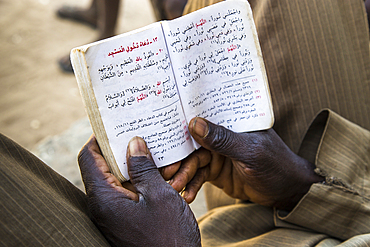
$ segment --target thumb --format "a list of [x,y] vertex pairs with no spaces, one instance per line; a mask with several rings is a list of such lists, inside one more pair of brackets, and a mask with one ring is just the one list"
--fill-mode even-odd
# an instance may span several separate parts
[[246,143],[246,139],[243,133],[236,133],[222,126],[214,124],[200,117],[196,117],[191,120],[189,124],[189,130],[195,141],[205,148],[211,151],[214,151],[230,158],[235,159],[240,159],[245,151]]
[[158,187],[158,184],[162,183],[166,184],[159,171],[153,161],[149,150],[146,145],[145,141],[139,137],[135,137],[130,140],[128,145],[127,152],[127,156],[128,172],[132,183],[136,190],[142,193],[149,190],[154,187]]

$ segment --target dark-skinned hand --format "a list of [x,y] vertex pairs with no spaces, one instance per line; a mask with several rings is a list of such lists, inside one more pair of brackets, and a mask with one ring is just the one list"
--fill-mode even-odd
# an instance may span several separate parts
[[188,203],[192,202],[203,184],[207,181],[222,189],[225,193],[234,198],[251,201],[266,206],[272,206],[282,209],[291,210],[308,191],[311,185],[324,179],[314,173],[315,166],[291,151],[273,129],[246,133],[235,133],[221,126],[216,125],[201,118],[194,118],[189,124],[189,130],[194,139],[203,147],[181,162],[162,169],[161,172],[165,179],[170,179],[170,183],[178,192],[184,189],[183,196]]
[[131,182],[122,184],[110,172],[106,162],[102,156],[98,145],[93,135],[80,152],[79,157],[79,163],[88,199],[89,208],[94,222],[112,246],[200,246],[200,234],[196,220],[188,205],[184,200],[162,177],[155,165],[148,150],[144,140],[138,137],[133,138],[129,143],[127,154],[128,171]]

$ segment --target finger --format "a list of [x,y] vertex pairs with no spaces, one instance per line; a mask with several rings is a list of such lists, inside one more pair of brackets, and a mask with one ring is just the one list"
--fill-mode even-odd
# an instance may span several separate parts
[[211,181],[215,182],[220,180],[224,183],[228,179],[229,173],[230,164],[229,160],[225,161],[225,156],[219,154],[213,151],[211,155],[212,157],[210,163],[206,166],[198,170],[196,174],[193,178],[186,186],[186,188],[182,194],[187,203],[191,203],[195,198],[202,186],[206,181]]
[[209,165],[207,166],[202,168],[198,170],[196,174],[193,178],[186,186],[186,188],[182,194],[182,195],[186,202],[190,204],[192,202],[193,202],[197,194],[201,188],[204,183],[206,182],[210,172],[210,167]]
[[179,161],[175,163],[164,167],[162,167],[159,169],[162,176],[166,181],[170,180],[179,169],[181,165],[181,161]]
[[128,171],[130,178],[130,180],[137,191],[143,194],[151,193],[151,191],[155,191],[160,185],[168,185],[162,177],[153,160],[144,140],[139,137],[135,137],[130,140],[128,145],[127,152],[127,157]]
[[214,151],[231,158],[236,159],[242,158],[245,153],[246,147],[251,144],[246,137],[246,133],[236,133],[222,126],[216,125],[202,118],[196,117],[191,120],[189,124],[189,130],[194,139],[202,146],[210,151]]
[[184,160],[181,162],[181,166],[179,170],[178,171],[169,182],[169,183],[173,188],[179,192],[187,185],[187,183],[191,181],[197,172],[198,169],[207,165],[211,160],[211,155],[209,151],[202,148],[197,150],[190,155]]
[[122,193],[123,196],[133,200],[138,200],[137,194],[129,190],[124,188],[116,177],[112,174],[111,174],[108,166],[105,160],[102,155],[94,135],[93,134],[81,150],[78,156],[78,162],[80,167],[82,179],[83,179],[87,195],[100,194],[98,190],[113,190]]

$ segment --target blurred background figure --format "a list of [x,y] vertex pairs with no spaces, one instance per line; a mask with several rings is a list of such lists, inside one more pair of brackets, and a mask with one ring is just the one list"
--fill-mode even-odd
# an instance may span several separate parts
[[[83,23],[97,29],[98,31],[98,36],[96,40],[104,39],[115,35],[115,32],[119,11],[120,0],[92,0],[90,6],[86,9],[69,6],[64,6],[57,10],[57,15],[61,18]],[[153,8],[157,21],[162,20],[169,20],[181,16],[183,10],[187,1],[188,0],[151,0]],[[73,72],[69,56],[68,54],[60,58],[58,62],[62,70],[66,72]]]
[[[86,24],[94,28],[98,28],[98,36],[96,40],[101,40],[113,36],[114,34],[117,22],[120,0],[92,0],[91,4],[87,9],[83,9],[75,7],[69,6],[63,6],[57,11],[57,15],[62,18],[68,19]],[[69,56],[69,54],[67,54],[58,61],[60,66],[63,71],[68,72],[73,72]]]
[[187,2],[187,0],[151,0],[151,1],[155,15],[156,15],[157,21],[162,20],[169,20],[177,18],[181,16],[183,12],[185,6]]

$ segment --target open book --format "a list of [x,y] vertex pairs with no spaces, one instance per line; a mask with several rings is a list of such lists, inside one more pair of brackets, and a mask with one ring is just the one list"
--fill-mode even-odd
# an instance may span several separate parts
[[261,52],[251,10],[246,0],[231,0],[218,3],[174,20],[158,22],[134,31],[73,49],[71,53],[71,59],[77,80],[92,127],[104,156],[113,174],[121,181],[129,179],[126,164],[126,150],[129,140],[135,136],[140,136],[146,141],[155,163],[159,167],[171,164],[184,158],[200,146],[189,135],[187,125],[192,118],[198,116],[237,132],[261,130],[272,127],[274,120],[269,89]]

